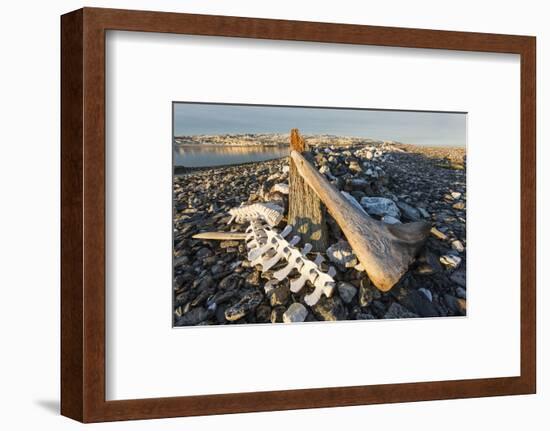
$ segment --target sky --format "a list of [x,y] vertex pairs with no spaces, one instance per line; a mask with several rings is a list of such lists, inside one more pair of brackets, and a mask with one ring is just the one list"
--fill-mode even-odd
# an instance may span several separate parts
[[356,109],[315,108],[268,106],[180,103],[174,103],[174,136],[187,135],[255,133],[287,133],[293,128],[298,128],[302,134],[326,134],[363,137],[384,140],[392,140],[410,144],[434,146],[466,146],[467,134],[467,113],[454,113],[411,111],[391,111]]

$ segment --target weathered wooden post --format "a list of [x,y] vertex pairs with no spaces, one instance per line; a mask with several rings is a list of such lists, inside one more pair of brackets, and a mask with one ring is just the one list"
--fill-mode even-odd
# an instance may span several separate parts
[[[294,161],[289,157],[289,202],[288,223],[294,227],[294,231],[301,236],[303,242],[312,244],[312,251],[321,252],[325,252],[328,246],[327,239],[327,228],[325,220],[325,210],[322,203],[317,195],[307,184],[298,171]],[[299,152],[307,159],[311,159],[311,154],[307,152],[307,146],[302,136],[300,136],[298,129],[292,129],[290,135],[290,150]]]

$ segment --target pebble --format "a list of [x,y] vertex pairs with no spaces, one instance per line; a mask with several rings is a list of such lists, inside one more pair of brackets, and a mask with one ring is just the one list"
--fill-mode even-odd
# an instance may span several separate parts
[[256,308],[261,302],[263,298],[263,294],[259,291],[254,291],[245,295],[235,304],[225,310],[225,316],[226,320],[230,321],[234,321],[239,319],[243,317]]
[[196,325],[202,322],[207,318],[208,314],[206,310],[202,307],[198,307],[190,310],[182,316],[176,321],[176,326],[189,326]]
[[209,257],[213,255],[213,253],[211,249],[206,247],[204,247],[200,249],[195,253],[195,258],[198,259],[203,259],[207,257]]
[[351,284],[346,282],[339,282],[337,286],[338,291],[339,295],[343,302],[347,304],[351,303],[351,302],[357,293],[357,288]]
[[284,323],[303,322],[307,318],[308,312],[305,306],[300,303],[296,302],[291,304],[289,308],[283,313],[282,319]]
[[461,241],[459,240],[454,240],[451,244],[452,248],[457,251],[461,253],[464,252],[465,249]]
[[340,241],[330,246],[327,250],[327,255],[330,261],[341,266],[348,268],[352,268],[358,264],[358,261],[349,244],[347,241]]
[[385,223],[390,224],[400,224],[401,222],[400,220],[396,218],[389,215],[384,215],[381,220]]
[[340,298],[336,296],[329,298],[322,296],[320,300],[312,308],[314,314],[319,320],[328,321],[344,320],[347,318],[347,314],[346,309],[343,304]]
[[278,305],[285,305],[289,301],[290,297],[290,291],[289,287],[285,285],[281,285],[273,289],[269,292],[270,302],[271,306],[274,307]]
[[414,221],[418,221],[421,217],[421,215],[418,209],[404,202],[398,201],[396,204],[403,216],[409,220]]
[[436,228],[434,227],[432,227],[430,231],[432,235],[441,240],[447,240],[447,235]]
[[418,291],[425,295],[427,299],[431,302],[433,302],[433,296],[430,290],[429,290],[425,288],[419,288]]
[[384,316],[385,319],[398,319],[415,318],[419,317],[419,316],[411,312],[402,306],[397,303],[392,303],[388,310]]
[[382,217],[388,215],[393,217],[399,219],[401,215],[400,211],[394,201],[388,198],[380,197],[365,197],[361,199],[360,203],[366,210],[370,215],[374,215]]
[[447,254],[440,257],[440,261],[445,267],[454,269],[458,267],[459,266],[461,262],[461,258],[458,256],[451,254]]

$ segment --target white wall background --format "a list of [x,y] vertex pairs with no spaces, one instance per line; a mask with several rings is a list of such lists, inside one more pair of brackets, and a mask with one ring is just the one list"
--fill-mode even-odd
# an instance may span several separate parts
[[[550,162],[550,152],[542,144],[548,140],[549,129],[543,122],[549,115],[550,86],[545,82],[545,75],[550,77],[550,34],[544,2],[467,1],[453,2],[425,1],[362,2],[349,0],[312,2],[293,0],[263,1],[229,0],[218,2],[212,0],[178,1],[160,0],[90,1],[86,2],[53,0],[45,2],[19,0],[3,4],[1,32],[2,62],[0,69],[1,142],[0,177],[1,208],[0,213],[0,331],[2,349],[0,355],[0,423],[3,429],[79,429],[83,425],[59,416],[59,33],[59,15],[83,5],[259,17],[533,35],[538,37],[538,109],[539,221],[549,212],[545,184],[550,176],[541,169]],[[550,296],[543,289],[550,275],[542,268],[548,257],[549,230],[539,222],[538,293],[539,327],[539,369],[538,394],[533,396],[491,398],[224,416],[90,425],[87,429],[187,429],[199,430],[228,429],[297,429],[301,428],[332,429],[347,427],[377,429],[461,430],[486,428],[543,430],[549,428],[550,374],[544,366],[549,360],[550,341],[545,336],[550,320],[543,312]],[[506,211],[506,201],[494,212]]]

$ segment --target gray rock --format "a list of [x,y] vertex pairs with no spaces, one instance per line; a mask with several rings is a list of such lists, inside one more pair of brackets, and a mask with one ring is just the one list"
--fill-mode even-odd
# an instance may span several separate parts
[[344,303],[349,304],[357,293],[357,288],[351,284],[346,282],[339,282],[337,286],[338,291],[340,297]]
[[350,162],[349,166],[349,170],[353,172],[358,173],[362,171],[362,169],[360,165],[357,161],[354,160]]
[[452,241],[451,245],[453,249],[460,253],[464,252],[465,249],[461,241],[459,240],[455,240],[453,241]]
[[259,323],[269,323],[271,318],[271,307],[267,305],[261,305],[257,307],[256,312],[256,321]]
[[375,320],[376,318],[373,314],[369,313],[365,313],[361,312],[356,315],[356,319],[359,320]]
[[466,313],[466,302],[464,299],[458,298],[448,294],[445,294],[444,299],[446,304],[449,308],[453,315],[457,315],[464,316]]
[[406,218],[412,221],[418,221],[421,217],[421,215],[418,209],[404,202],[398,201],[396,204],[399,209],[404,216]]
[[190,310],[176,321],[176,326],[191,326],[196,325],[204,321],[208,316],[208,312],[202,307],[198,307]]
[[239,275],[237,274],[230,274],[219,282],[218,288],[220,289],[227,290],[231,290],[235,289],[238,285],[241,279]]
[[433,296],[430,290],[429,290],[425,288],[419,288],[418,291],[425,295],[427,299],[431,302],[433,302]]
[[417,208],[419,212],[423,218],[430,218],[430,214],[423,208],[421,207],[419,207]]
[[456,292],[457,297],[462,299],[466,299],[466,290],[462,287],[457,287]]
[[254,291],[244,295],[237,303],[230,307],[225,310],[225,316],[226,320],[230,321],[234,321],[239,319],[243,317],[252,311],[260,304],[263,299],[263,294],[258,291]]
[[445,267],[453,269],[457,268],[460,264],[462,260],[460,257],[452,254],[446,254],[440,257],[440,261]]
[[370,305],[375,299],[380,299],[381,295],[379,290],[373,286],[368,278],[361,279],[358,298],[359,305],[362,307],[366,307]]
[[401,215],[400,211],[395,202],[390,199],[381,197],[363,197],[360,203],[366,210],[370,215],[374,215],[382,217],[388,215],[393,217],[399,219]]
[[400,304],[412,312],[422,317],[438,317],[439,313],[436,308],[423,293],[416,291],[418,290],[401,287],[400,288],[396,288],[391,291],[394,296]]
[[202,247],[202,248],[198,250],[195,254],[195,258],[198,259],[203,259],[209,257],[213,255],[213,253],[211,249],[206,247]]
[[311,308],[316,318],[323,321],[330,321],[345,320],[347,317],[347,312],[345,307],[340,298],[336,296],[329,298],[322,296],[320,300]]
[[276,287],[269,292],[270,303],[272,307],[279,305],[285,305],[289,301],[290,297],[290,288],[286,285],[281,285]]
[[282,319],[284,323],[301,322],[305,321],[308,314],[308,312],[305,306],[299,303],[295,302],[296,303],[291,304],[289,308],[283,313]]
[[284,306],[278,306],[272,309],[270,319],[272,323],[282,323],[283,321],[283,314],[284,314],[286,310]]
[[358,261],[349,244],[347,241],[339,241],[327,249],[327,255],[330,261],[334,263],[342,266],[347,268],[351,268],[357,265]]
[[220,248],[225,248],[238,247],[239,243],[239,241],[229,240],[227,241],[221,241],[219,245]]
[[466,273],[465,269],[461,268],[461,269],[454,271],[452,275],[448,278],[452,281],[460,286],[464,288],[466,287]]
[[381,221],[388,224],[400,224],[401,222],[401,221],[394,217],[387,215],[386,215],[382,217]]
[[388,310],[384,316],[385,319],[396,319],[415,318],[419,317],[419,316],[411,312],[404,307],[397,303],[392,303]]
[[443,240],[447,240],[447,235],[439,230],[435,227],[432,227],[430,232],[431,232],[432,235],[438,239]]

